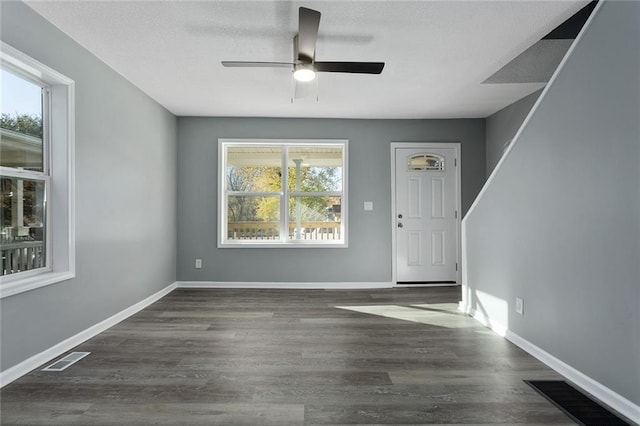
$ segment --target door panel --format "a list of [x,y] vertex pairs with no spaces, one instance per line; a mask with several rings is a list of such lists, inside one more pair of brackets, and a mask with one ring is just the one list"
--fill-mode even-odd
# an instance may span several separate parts
[[431,180],[431,219],[441,219],[445,218],[444,178],[442,177],[432,177]]
[[409,178],[408,181],[408,197],[407,195],[408,211],[407,218],[420,219],[422,215],[421,210],[422,202],[421,180],[417,178]]
[[398,148],[394,150],[395,159],[396,265],[396,280],[401,283],[456,282],[457,234],[456,197],[457,176],[455,155],[457,151],[453,148],[426,148]]
[[442,231],[432,231],[431,236],[431,262],[432,266],[440,266],[445,265],[445,258],[446,254],[445,245],[445,233]]
[[409,231],[407,238],[407,250],[408,254],[407,258],[407,262],[409,266],[417,266],[421,265],[423,258],[421,254],[422,250],[421,249],[422,240],[423,240],[421,231]]

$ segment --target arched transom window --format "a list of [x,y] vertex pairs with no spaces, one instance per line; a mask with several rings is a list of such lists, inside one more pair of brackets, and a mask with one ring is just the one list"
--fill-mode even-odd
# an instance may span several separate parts
[[441,155],[430,153],[421,153],[419,154],[415,154],[410,157],[408,163],[408,167],[409,171],[417,171],[440,170],[444,170],[445,164],[445,158]]

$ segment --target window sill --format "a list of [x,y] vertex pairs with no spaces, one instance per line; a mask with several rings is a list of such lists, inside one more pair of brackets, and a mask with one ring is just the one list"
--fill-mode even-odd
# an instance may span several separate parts
[[325,243],[317,242],[288,242],[284,243],[252,242],[244,241],[235,243],[230,242],[218,243],[218,248],[223,249],[232,248],[230,249],[273,248],[283,248],[281,249],[295,248],[299,249],[304,248],[316,249],[331,248],[349,248],[346,242],[342,243],[330,242]]
[[49,285],[70,279],[75,277],[74,273],[66,271],[67,272],[46,272],[33,276],[15,279],[8,282],[0,281],[0,299],[15,295]]

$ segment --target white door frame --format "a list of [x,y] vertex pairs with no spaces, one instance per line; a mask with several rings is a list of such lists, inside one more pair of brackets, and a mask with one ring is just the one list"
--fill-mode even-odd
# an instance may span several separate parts
[[[453,148],[455,151],[456,164],[455,183],[455,208],[457,213],[456,222],[456,261],[457,265],[456,276],[456,284],[460,286],[461,280],[461,222],[462,218],[461,203],[461,143],[457,142],[391,142],[390,150],[391,176],[391,219],[392,241],[392,282],[394,286],[405,286],[397,284],[397,249],[396,228],[397,224],[396,191],[396,169],[395,150],[399,148],[427,149],[448,148]],[[407,284],[412,287],[421,286],[420,284]],[[424,284],[424,286],[432,285],[440,285],[438,284]]]

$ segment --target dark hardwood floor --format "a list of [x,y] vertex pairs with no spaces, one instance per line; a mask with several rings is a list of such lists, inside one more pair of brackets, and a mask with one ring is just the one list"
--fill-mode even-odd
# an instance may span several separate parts
[[178,425],[403,424],[573,424],[570,419],[525,384],[522,379],[558,379],[558,375],[527,354],[456,310],[461,289],[454,287],[346,291],[290,290],[177,290],[151,306],[74,349],[92,353],[62,373],[35,370],[1,390],[1,425],[120,425],[174,424]]

